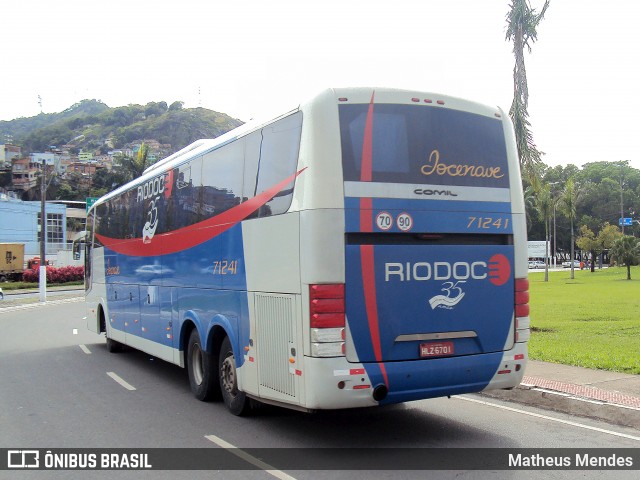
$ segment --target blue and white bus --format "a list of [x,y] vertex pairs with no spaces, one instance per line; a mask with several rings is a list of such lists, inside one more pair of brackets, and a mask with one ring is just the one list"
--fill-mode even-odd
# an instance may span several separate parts
[[127,345],[187,369],[193,394],[202,401],[221,397],[234,415],[246,414],[257,401],[306,411],[371,406],[518,386],[524,372],[529,334],[526,225],[519,166],[511,122],[502,110],[443,95],[394,89],[349,88],[328,90],[271,121],[245,125],[215,139],[198,141],[146,170],[141,177],[98,200],[90,210],[87,223],[86,292],[89,330],[105,333],[109,351]]

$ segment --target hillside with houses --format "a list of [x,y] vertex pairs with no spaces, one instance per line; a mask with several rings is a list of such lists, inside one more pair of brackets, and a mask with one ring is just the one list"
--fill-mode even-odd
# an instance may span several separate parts
[[132,166],[139,153],[144,153],[144,162],[148,166],[200,138],[214,138],[242,124],[242,122],[225,114],[202,108],[184,109],[182,103],[151,102],[145,105],[134,105],[112,108],[97,100],[83,100],[62,112],[0,122],[0,188],[3,195],[23,200],[35,200],[40,198],[39,179],[44,168],[47,174],[46,200],[83,200],[87,197],[99,196],[128,181],[138,173]]

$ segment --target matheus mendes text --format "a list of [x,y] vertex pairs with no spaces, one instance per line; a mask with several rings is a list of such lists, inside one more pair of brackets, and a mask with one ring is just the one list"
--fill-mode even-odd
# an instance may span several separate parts
[[509,454],[509,467],[534,467],[542,468],[547,467],[549,468],[560,467],[596,468],[617,467],[633,467],[633,457],[627,457],[614,454],[606,456],[596,456],[585,453],[586,454],[577,454],[574,456],[559,456],[535,454],[533,455]]

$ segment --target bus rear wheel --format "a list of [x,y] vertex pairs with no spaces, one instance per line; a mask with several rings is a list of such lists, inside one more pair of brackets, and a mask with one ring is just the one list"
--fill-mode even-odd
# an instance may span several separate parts
[[237,416],[241,416],[250,412],[251,408],[251,403],[250,399],[246,397],[246,394],[238,389],[236,365],[234,354],[229,338],[225,337],[220,349],[219,364],[219,378],[222,397],[226,406],[231,413]]
[[191,389],[196,398],[202,401],[209,401],[219,396],[219,387],[216,381],[215,373],[217,370],[217,364],[215,360],[215,356],[209,354],[202,348],[200,338],[197,330],[193,329],[190,335],[187,352],[187,366],[190,384]]

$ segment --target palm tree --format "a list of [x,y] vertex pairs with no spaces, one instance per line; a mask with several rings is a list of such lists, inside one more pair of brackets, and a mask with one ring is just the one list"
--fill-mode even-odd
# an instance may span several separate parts
[[536,211],[536,194],[535,190],[533,186],[528,186],[524,191],[524,200],[526,217],[527,231],[531,229],[533,222],[532,218]]
[[122,160],[122,165],[127,175],[129,180],[131,180],[139,177],[149,165],[147,160],[148,156],[148,147],[143,141],[135,157],[124,157]]
[[625,264],[627,268],[627,280],[631,280],[631,266],[640,263],[640,241],[632,236],[626,235],[619,238],[615,241],[611,250],[610,255],[615,258],[617,263],[620,265]]
[[545,228],[545,239],[546,243],[545,254],[545,282],[549,281],[548,280],[549,248],[549,219],[551,218],[553,211],[553,201],[549,184],[540,187],[535,198],[535,206],[540,220],[544,222]]
[[515,58],[515,64],[513,73],[514,83],[514,96],[509,114],[514,126],[518,152],[522,169],[532,178],[535,164],[540,162],[541,153],[537,148],[533,140],[533,136],[530,130],[530,123],[528,119],[528,89],[524,56],[525,46],[531,53],[531,44],[537,40],[537,27],[543,18],[550,1],[546,0],[541,12],[537,13],[530,5],[528,0],[512,0],[509,11],[506,17],[507,23],[506,39],[513,42],[513,51]]
[[576,191],[574,182],[571,177],[566,183],[563,191],[561,195],[559,204],[560,210],[570,221],[570,233],[571,243],[570,247],[571,271],[570,279],[574,279],[574,246],[575,242],[574,237],[574,222],[576,217],[578,194]]

